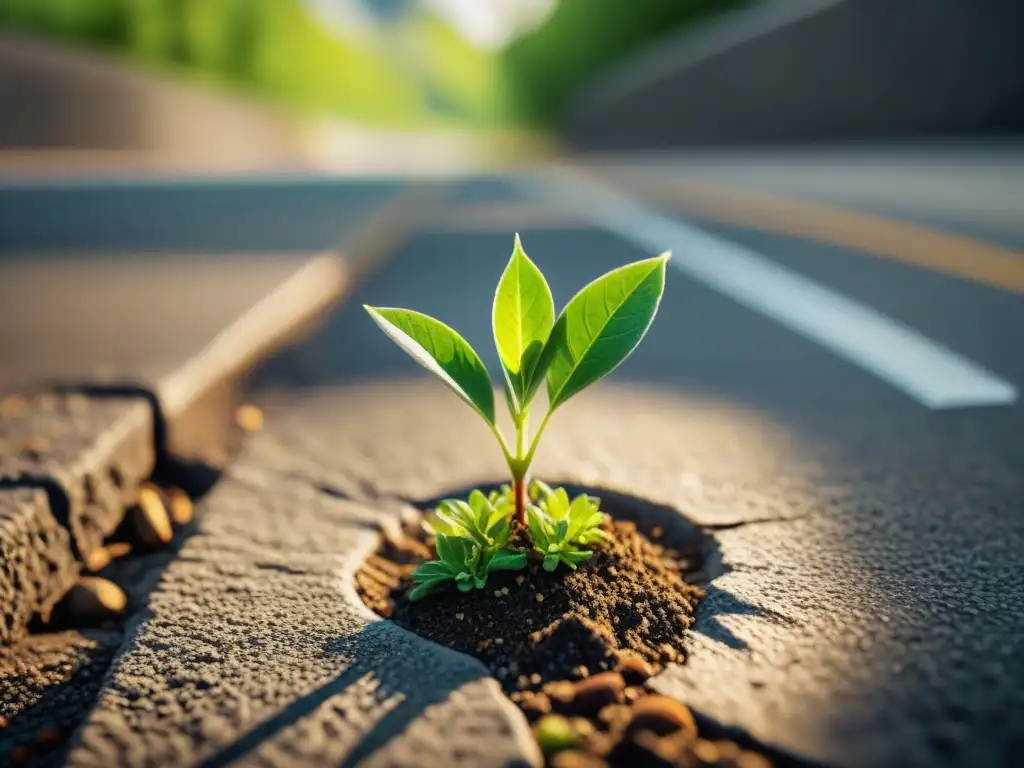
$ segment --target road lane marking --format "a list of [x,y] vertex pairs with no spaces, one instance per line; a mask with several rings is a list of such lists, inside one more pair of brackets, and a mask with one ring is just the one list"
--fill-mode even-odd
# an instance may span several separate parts
[[670,265],[721,293],[761,313],[852,362],[930,408],[937,409],[1009,405],[1017,401],[1017,387],[917,331],[748,249],[657,213],[590,176],[568,168],[542,175],[518,178],[515,183],[530,194],[571,209],[580,216],[651,253],[673,250]]
[[830,245],[835,245],[914,265],[1012,292],[1024,293],[1024,253],[926,227],[814,201],[810,201],[713,182],[666,177],[660,171],[642,172],[628,169],[602,171],[610,181],[675,212],[752,229],[798,237]]

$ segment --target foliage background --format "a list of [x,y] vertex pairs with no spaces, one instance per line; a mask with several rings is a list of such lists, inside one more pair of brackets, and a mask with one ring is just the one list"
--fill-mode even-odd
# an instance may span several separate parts
[[179,72],[269,98],[296,110],[343,115],[373,125],[398,127],[463,126],[547,125],[556,119],[572,92],[615,60],[652,41],[737,4],[737,0],[560,0],[544,24],[497,50],[481,50],[467,41],[444,20],[414,2],[400,19],[376,35],[343,35],[325,25],[302,0],[0,0],[0,24],[63,40],[100,47],[147,66]]

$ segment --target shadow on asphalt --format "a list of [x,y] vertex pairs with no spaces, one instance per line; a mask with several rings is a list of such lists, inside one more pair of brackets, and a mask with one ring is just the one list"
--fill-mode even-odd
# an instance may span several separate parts
[[[354,768],[393,739],[424,714],[426,709],[445,700],[465,684],[489,676],[481,663],[463,663],[465,656],[430,644],[431,657],[422,659],[422,663],[445,667],[445,672],[432,675],[435,685],[425,689],[422,677],[410,673],[405,665],[380,663],[381,650],[395,647],[396,633],[409,634],[389,621],[380,619],[363,627],[358,633],[330,640],[323,647],[324,656],[340,655],[353,660],[352,665],[332,680],[293,700],[274,715],[200,764],[200,768],[226,768],[251,755],[289,729],[317,716],[325,708],[338,717],[338,725],[352,730],[346,736],[353,740],[353,747],[341,761],[334,764],[339,768]],[[351,733],[373,718],[375,712],[380,714],[365,733]],[[322,732],[330,736],[336,736],[330,723],[324,723]],[[446,656],[455,663],[445,664],[438,654]],[[366,706],[366,696],[374,699],[374,707]],[[297,756],[295,764],[304,764]]]

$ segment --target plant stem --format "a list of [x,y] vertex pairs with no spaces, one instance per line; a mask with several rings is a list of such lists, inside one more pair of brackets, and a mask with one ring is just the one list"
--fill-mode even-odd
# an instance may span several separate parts
[[522,525],[526,526],[526,477],[529,467],[529,462],[525,461],[524,453],[526,446],[529,427],[529,411],[525,410],[514,419],[516,431],[516,447],[515,464],[511,466],[513,478],[513,486],[515,502],[516,518]]
[[549,409],[546,413],[539,426],[528,451],[526,455],[522,460],[523,464],[528,468],[532,461],[540,439],[554,411],[553,409]]
[[526,526],[526,483],[525,478],[514,479],[513,485],[516,513],[516,518],[522,525]]

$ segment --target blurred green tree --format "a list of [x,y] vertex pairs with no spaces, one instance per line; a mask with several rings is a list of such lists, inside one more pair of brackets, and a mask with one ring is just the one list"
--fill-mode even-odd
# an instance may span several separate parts
[[647,44],[707,17],[733,8],[746,0],[559,0],[551,16],[537,29],[514,42],[504,52],[502,63],[514,102],[514,111],[527,122],[547,122],[558,117],[571,93],[611,64]]

